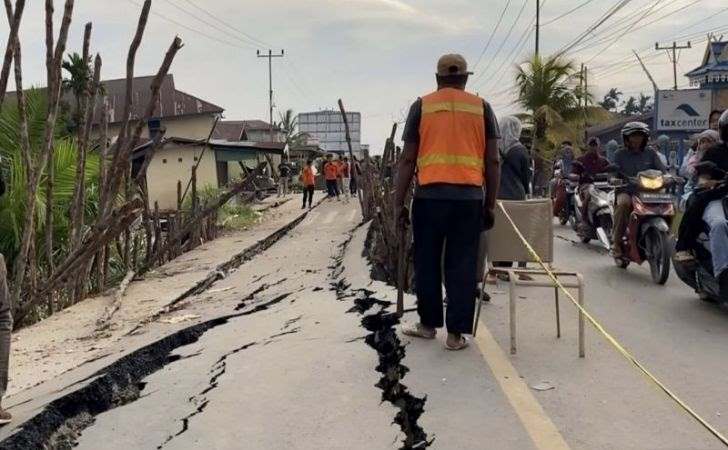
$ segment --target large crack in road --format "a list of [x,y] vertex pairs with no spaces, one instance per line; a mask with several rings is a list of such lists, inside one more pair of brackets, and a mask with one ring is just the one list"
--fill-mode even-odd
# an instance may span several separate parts
[[[370,333],[364,337],[364,342],[377,352],[379,362],[375,369],[381,376],[379,381],[375,386],[382,391],[382,401],[388,402],[398,410],[393,420],[400,428],[405,437],[399,450],[421,449],[429,447],[433,444],[434,438],[428,440],[428,435],[418,422],[423,413],[427,397],[418,397],[409,392],[408,387],[402,382],[410,369],[402,363],[406,355],[405,346],[397,335],[396,328],[401,321],[397,315],[388,311],[393,304],[373,297],[374,292],[364,289],[352,290],[350,285],[343,276],[344,270],[344,256],[354,236],[355,229],[349,235],[348,239],[342,243],[331,267],[331,289],[336,292],[337,297],[341,302],[354,297],[354,306],[347,312],[362,315],[361,326]],[[375,307],[379,308],[375,313],[368,313]]]
[[[177,349],[195,343],[206,333],[213,329],[227,324],[231,321],[263,311],[287,299],[292,294],[288,293],[259,304],[250,309],[210,320],[185,328],[137,350],[122,358],[77,384],[88,382],[85,386],[49,403],[41,412],[26,422],[20,430],[0,443],[2,450],[26,450],[36,448],[65,450],[74,448],[83,430],[91,426],[98,415],[133,402],[139,399],[146,385],[143,380],[168,365],[181,359],[171,353]],[[240,347],[222,356],[213,370],[223,370],[218,376],[213,376],[210,382],[211,387],[224,372],[224,363],[227,357],[248,348],[256,343]],[[207,404],[206,400],[202,400],[197,405],[195,412],[183,419],[183,430],[171,438],[185,432],[190,419],[203,411]],[[254,295],[245,297],[236,310],[241,309],[253,299]],[[273,342],[274,335],[264,343]],[[203,397],[209,391],[198,394]],[[264,290],[256,289],[257,295]]]

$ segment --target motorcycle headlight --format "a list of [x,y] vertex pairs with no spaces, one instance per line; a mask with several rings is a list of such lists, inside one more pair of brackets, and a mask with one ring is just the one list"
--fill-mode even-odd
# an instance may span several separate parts
[[639,180],[640,187],[647,190],[658,190],[663,188],[664,184],[664,177],[659,177],[653,178],[641,176]]

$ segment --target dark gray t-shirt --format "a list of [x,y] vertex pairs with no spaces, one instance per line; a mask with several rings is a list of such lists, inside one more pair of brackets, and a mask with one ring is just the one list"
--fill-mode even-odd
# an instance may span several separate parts
[[[435,184],[426,186],[417,186],[415,197],[418,198],[455,200],[484,200],[484,188],[472,186],[462,186],[450,184]],[[422,114],[422,99],[418,98],[411,107],[403,133],[403,142],[408,143],[420,144],[420,125]],[[484,101],[485,115],[484,113],[485,127],[488,139],[496,139],[500,138],[500,133],[496,117],[490,105]],[[497,148],[489,150],[498,152]],[[486,153],[489,149],[486,146]]]
[[649,170],[659,170],[666,173],[666,168],[655,151],[649,147],[640,152],[634,152],[623,148],[616,152],[614,159],[614,164],[618,167],[621,174],[628,177],[636,177],[639,172]]

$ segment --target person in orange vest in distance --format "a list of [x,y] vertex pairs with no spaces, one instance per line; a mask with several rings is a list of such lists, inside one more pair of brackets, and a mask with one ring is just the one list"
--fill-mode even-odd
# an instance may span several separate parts
[[338,168],[333,160],[333,157],[330,153],[326,158],[326,162],[324,165],[324,174],[328,195],[330,199],[334,197],[339,198],[338,183],[337,184],[338,174]]
[[302,209],[306,209],[307,203],[310,210],[312,206],[313,195],[315,190],[315,176],[312,164],[313,160],[308,159],[301,175],[301,181],[303,185],[303,204]]
[[[415,271],[415,285],[419,322],[403,326],[403,334],[426,339],[434,339],[438,328],[446,324],[448,333],[446,349],[461,350],[469,345],[464,335],[472,333],[475,309],[478,247],[481,231],[493,228],[494,210],[500,181],[498,141],[499,133],[497,121],[490,105],[481,98],[464,90],[469,76],[465,59],[460,55],[449,54],[440,58],[437,65],[438,90],[419,99],[412,105],[403,134],[404,146],[396,183],[395,206],[399,233],[404,231],[409,214],[405,199],[416,171],[416,188],[412,207]],[[443,313],[442,272],[448,299],[446,318]]]

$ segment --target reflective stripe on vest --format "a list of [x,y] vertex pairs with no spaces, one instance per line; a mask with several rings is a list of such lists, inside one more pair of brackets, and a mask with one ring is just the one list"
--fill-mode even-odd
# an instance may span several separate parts
[[423,185],[440,183],[461,185],[484,186],[485,146],[487,139],[484,120],[485,110],[483,100],[479,97],[461,90],[446,87],[422,98],[422,116],[420,124],[420,145],[418,153],[418,184]]

